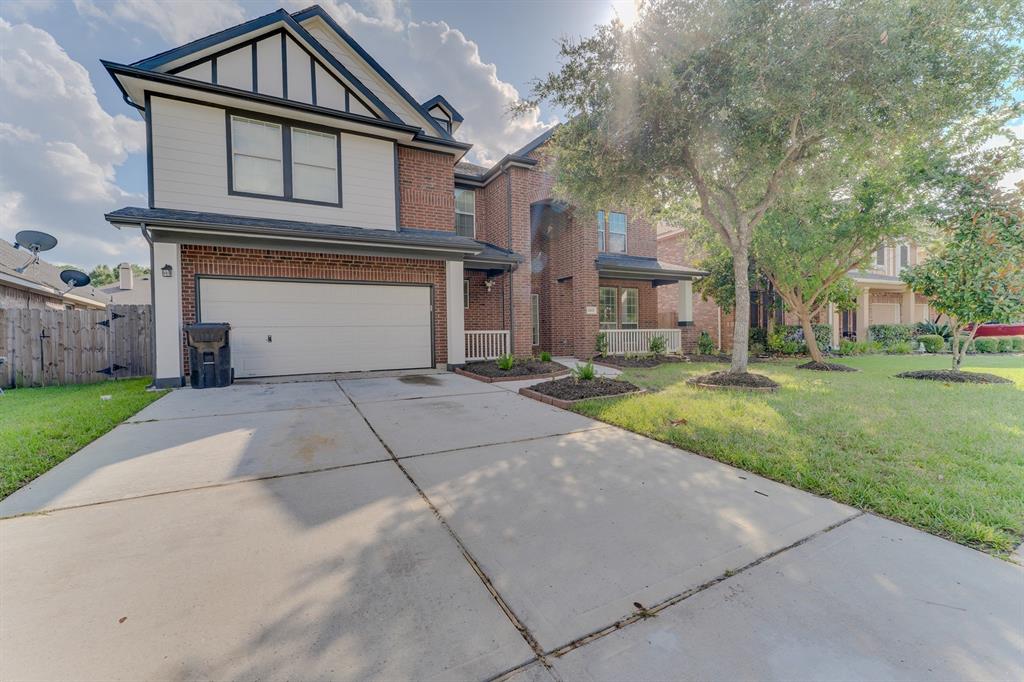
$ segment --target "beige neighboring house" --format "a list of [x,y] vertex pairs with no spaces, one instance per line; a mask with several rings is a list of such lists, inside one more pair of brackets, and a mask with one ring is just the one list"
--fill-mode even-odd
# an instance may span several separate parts
[[913,292],[899,277],[905,268],[921,263],[927,256],[927,250],[914,244],[905,242],[881,247],[876,252],[867,270],[850,271],[850,275],[858,290],[858,310],[844,313],[837,312],[830,305],[828,317],[833,327],[833,344],[837,345],[842,337],[864,341],[868,340],[868,327],[875,324],[911,324],[930,320],[932,315],[927,298]]
[[99,292],[107,303],[117,305],[148,305],[152,303],[152,292],[150,275],[137,276],[129,263],[121,263],[118,267],[118,281],[98,288]]
[[60,278],[61,269],[42,260],[29,266],[21,273],[16,271],[31,258],[31,253],[24,249],[17,249],[10,242],[0,239],[0,308],[12,308],[50,310],[77,309],[104,309],[109,298],[92,286],[80,287],[70,291]]

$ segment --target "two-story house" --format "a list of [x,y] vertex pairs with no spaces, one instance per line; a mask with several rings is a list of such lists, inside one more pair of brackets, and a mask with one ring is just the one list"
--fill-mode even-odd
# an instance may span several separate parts
[[[139,229],[151,245],[157,385],[180,386],[189,368],[182,327],[198,321],[231,323],[232,362],[238,377],[444,367],[507,353],[526,356],[542,348],[558,354],[589,355],[602,328],[619,344],[647,345],[640,331],[657,325],[657,286],[688,286],[696,270],[658,262],[654,227],[613,207],[586,217],[551,199],[552,178],[545,161],[546,134],[487,169],[461,162],[471,145],[452,137],[464,119],[443,96],[417,101],[318,5],[291,14],[282,9],[129,65],[103,62],[127,101],[146,119],[149,206],[121,208],[105,216],[115,227]],[[688,305],[681,305],[678,319],[689,323]],[[678,325],[665,332],[678,344]]]

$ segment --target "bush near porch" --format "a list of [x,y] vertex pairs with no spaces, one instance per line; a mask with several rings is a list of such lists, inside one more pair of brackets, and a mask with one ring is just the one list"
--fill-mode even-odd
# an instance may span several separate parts
[[710,364],[688,363],[625,371],[621,378],[655,392],[634,397],[580,403],[573,410],[808,491],[898,520],[921,529],[997,555],[1007,555],[1021,542],[1024,529],[1024,364],[1019,356],[969,356],[965,368],[1011,378],[1013,385],[952,385],[896,379],[892,375],[905,370],[948,368],[948,359],[941,356],[898,356],[872,355],[843,360],[861,372],[823,375],[796,369],[794,360],[758,363],[756,370],[783,385],[777,394],[752,394],[703,391],[685,384],[687,379],[721,368]]

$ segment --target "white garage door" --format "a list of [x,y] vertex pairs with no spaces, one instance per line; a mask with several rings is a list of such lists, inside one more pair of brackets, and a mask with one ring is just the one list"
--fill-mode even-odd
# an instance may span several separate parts
[[236,377],[248,377],[428,367],[432,365],[430,288],[425,286],[350,284],[233,279],[199,278],[200,319],[204,322],[227,322],[231,324],[230,338],[232,362]]

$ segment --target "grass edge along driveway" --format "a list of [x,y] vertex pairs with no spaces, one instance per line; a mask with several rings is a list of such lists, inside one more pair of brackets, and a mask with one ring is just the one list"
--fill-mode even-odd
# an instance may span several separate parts
[[953,385],[892,377],[903,370],[942,368],[950,364],[947,356],[868,356],[842,360],[863,371],[855,373],[824,373],[795,369],[796,360],[754,364],[751,370],[767,375],[783,385],[777,394],[708,391],[686,385],[686,378],[723,368],[712,364],[667,364],[656,368],[627,370],[621,377],[654,392],[641,396],[579,403],[577,412],[758,474],[905,523],[931,533],[1005,558],[1024,537],[1024,356],[968,356],[965,368],[994,373],[1015,381],[1013,385]]
[[[33,388],[8,389],[0,399],[0,500],[44,473],[163,395],[167,391],[145,391],[151,380],[147,378],[133,378],[99,383]],[[103,401],[100,396],[111,396]]]

